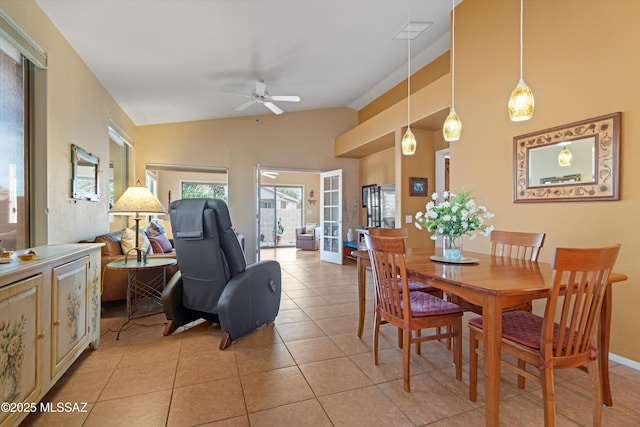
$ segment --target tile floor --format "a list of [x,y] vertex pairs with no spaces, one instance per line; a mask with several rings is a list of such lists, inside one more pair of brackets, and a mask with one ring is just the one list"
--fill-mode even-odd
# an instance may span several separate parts
[[[401,352],[396,346],[396,330],[383,326],[379,366],[372,365],[372,315],[368,312],[364,337],[357,338],[357,299],[355,262],[340,266],[320,262],[317,252],[278,249],[265,252],[262,259],[275,258],[281,262],[283,273],[281,310],[274,324],[236,342],[226,351],[218,351],[220,329],[205,322],[169,337],[162,336],[165,318],[162,314],[134,321],[116,338],[117,332],[124,322],[123,304],[103,308],[101,347],[96,351],[87,350],[43,400],[47,402],[87,402],[88,412],[71,414],[54,413],[32,414],[22,424],[30,426],[232,426],[484,426],[484,403],[481,382],[478,402],[472,403],[467,399],[468,363],[464,364],[463,382],[456,382],[450,353],[441,342],[424,343],[422,355],[413,354],[411,364],[411,393],[404,393],[402,383]],[[559,371],[556,378],[558,426],[591,425],[591,401],[588,375],[578,370]],[[640,426],[640,372],[621,365],[613,365],[611,371],[614,407],[604,409],[603,426]],[[515,375],[504,371],[501,392],[501,424],[507,426],[543,426],[540,388],[530,382],[524,391],[517,388]]]

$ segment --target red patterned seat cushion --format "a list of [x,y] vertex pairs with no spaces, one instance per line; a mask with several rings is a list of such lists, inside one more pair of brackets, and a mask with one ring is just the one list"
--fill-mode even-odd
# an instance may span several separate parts
[[437,290],[438,289],[431,286],[421,282],[416,281],[409,279],[408,282],[409,291],[411,292],[415,291],[426,292],[433,292]]
[[419,317],[434,316],[458,313],[463,314],[463,309],[459,306],[424,292],[410,292],[410,302],[413,317]]
[[[502,337],[533,349],[539,350],[540,346],[543,318],[532,313],[521,311],[513,311],[503,313],[502,318],[503,322],[502,327]],[[482,330],[482,317],[476,317],[469,320],[469,324]],[[554,325],[554,349],[558,338],[559,325]]]

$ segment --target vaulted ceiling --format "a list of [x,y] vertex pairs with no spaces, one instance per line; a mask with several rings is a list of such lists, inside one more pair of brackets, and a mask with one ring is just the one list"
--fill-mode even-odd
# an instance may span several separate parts
[[404,79],[407,74],[407,41],[392,39],[410,20],[433,23],[411,43],[412,73],[449,49],[449,39],[451,0],[106,0],[36,0],[41,7],[109,92],[137,125],[175,122],[265,114],[271,113],[263,104],[256,103],[242,111],[235,109],[248,101],[257,81],[264,81],[270,95],[298,95],[301,99],[300,103],[273,101],[285,112],[337,107],[348,107],[358,110]]

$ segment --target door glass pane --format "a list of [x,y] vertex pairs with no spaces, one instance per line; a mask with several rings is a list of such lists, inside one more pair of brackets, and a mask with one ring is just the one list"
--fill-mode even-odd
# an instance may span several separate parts
[[26,177],[27,177],[25,153],[25,68],[23,60],[18,56],[8,54],[0,49],[0,223],[0,245],[7,250],[23,249],[29,246],[28,237],[28,218],[27,205],[28,199]]
[[302,219],[303,195],[301,186],[277,185],[261,185],[260,190],[260,248],[269,247],[295,246],[296,242],[296,228],[302,226]]

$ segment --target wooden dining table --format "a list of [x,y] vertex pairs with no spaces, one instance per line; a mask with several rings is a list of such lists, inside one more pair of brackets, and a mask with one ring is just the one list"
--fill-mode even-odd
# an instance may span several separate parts
[[[502,307],[511,307],[548,296],[552,273],[552,264],[492,256],[481,253],[464,252],[466,258],[476,258],[477,262],[465,264],[455,264],[432,261],[429,256],[435,255],[435,249],[421,248],[409,248],[405,256],[407,272],[410,279],[422,282],[464,299],[483,308],[484,382],[485,388],[486,426],[497,426],[499,422],[500,370],[502,318]],[[603,395],[603,403],[608,406],[612,406],[608,368],[609,339],[612,295],[611,286],[608,285],[601,313],[598,356],[600,360]],[[370,265],[368,251],[358,250],[351,253],[357,260],[358,276],[359,313],[358,336],[363,335],[366,301],[366,268]],[[609,279],[609,284],[627,280],[626,275],[612,272]]]

